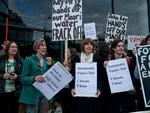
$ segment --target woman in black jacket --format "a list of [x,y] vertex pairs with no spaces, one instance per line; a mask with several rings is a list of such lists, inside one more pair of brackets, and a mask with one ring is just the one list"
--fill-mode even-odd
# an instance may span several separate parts
[[[111,94],[112,102],[112,108],[113,106],[112,112],[119,113],[125,113],[132,112],[136,110],[135,99],[135,93],[133,88],[131,91],[122,92],[116,93]],[[117,39],[113,41],[111,45],[112,53],[110,60],[120,59],[121,58],[126,58],[128,66],[132,80],[134,86],[134,81],[135,81],[133,73],[134,70],[132,61],[129,56],[124,55],[124,44],[122,40]],[[109,61],[105,61],[104,64],[105,68],[106,67]]]
[[17,113],[18,111],[18,101],[20,94],[21,90],[21,86],[20,79],[19,81],[20,75],[22,70],[23,60],[19,55],[19,52],[18,47],[16,42],[9,42],[6,46],[5,51],[5,55],[1,56],[0,57],[0,113]]
[[76,78],[75,71],[76,73],[76,63],[95,62],[97,63],[97,92],[95,92],[95,94],[96,98],[92,97],[76,97],[75,82],[75,78],[71,83],[71,93],[74,98],[73,103],[73,105],[72,103],[74,109],[73,113],[96,113],[98,112],[98,108],[100,108],[99,103],[98,97],[100,96],[103,89],[102,88],[102,83],[101,78],[103,75],[103,61],[101,57],[99,55],[95,54],[95,45],[93,41],[91,40],[93,39],[88,38],[86,39],[84,39],[81,45],[81,53],[77,54],[76,56],[72,62],[71,70],[71,74]]

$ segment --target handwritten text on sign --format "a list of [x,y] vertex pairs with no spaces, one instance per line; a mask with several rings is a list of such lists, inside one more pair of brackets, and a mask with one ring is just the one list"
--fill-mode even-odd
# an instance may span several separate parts
[[112,14],[109,13],[108,16],[106,31],[105,38],[106,43],[109,43],[116,39],[120,39],[124,41],[125,41],[126,29],[127,27],[128,17],[120,15]]
[[70,40],[75,40],[82,39],[82,0],[53,0],[53,4],[52,17],[52,39],[53,41]]

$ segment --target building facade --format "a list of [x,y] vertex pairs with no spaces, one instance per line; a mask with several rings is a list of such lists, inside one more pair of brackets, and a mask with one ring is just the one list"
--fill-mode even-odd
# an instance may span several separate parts
[[[18,42],[21,56],[25,58],[25,57],[30,55],[33,51],[32,50],[32,44],[35,39],[38,39],[43,38],[46,40],[48,47],[48,54],[57,60],[61,61],[64,59],[62,59],[64,55],[64,42],[62,41],[51,41],[52,33],[51,35],[52,25],[52,0],[0,0],[0,32],[1,30],[0,36],[2,40],[1,41],[6,39],[10,40],[14,40]],[[108,13],[112,13],[126,16],[128,17],[127,34],[125,35],[138,35],[145,36],[149,33],[150,29],[150,1],[148,0],[82,0],[83,2],[82,12],[83,20],[83,24],[86,23],[95,22],[96,26],[97,37],[102,39],[103,40],[105,36],[106,26]],[[69,41],[69,46],[73,46],[74,47],[79,48],[77,42],[75,41]],[[8,33],[6,33],[7,31],[8,29]]]

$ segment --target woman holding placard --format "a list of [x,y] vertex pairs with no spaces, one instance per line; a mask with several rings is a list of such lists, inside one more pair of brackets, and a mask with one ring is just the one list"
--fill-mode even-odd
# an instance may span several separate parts
[[[104,70],[103,65],[103,61],[101,57],[99,55],[95,54],[95,44],[92,39],[88,38],[86,40],[85,38],[81,44],[81,53],[77,54],[73,61],[72,60],[71,73],[75,78],[74,81],[71,82],[71,93],[74,98],[73,102],[73,106],[75,109],[74,113],[98,113],[99,111],[98,109],[100,108],[99,104],[98,100],[99,101],[98,97],[100,96],[103,89],[102,88],[102,83],[101,78],[103,74],[102,71]],[[77,87],[78,87],[75,83],[77,76],[76,72],[77,70],[77,63],[80,64],[85,63],[89,63],[90,66],[90,63],[94,63],[98,64],[96,66],[97,74],[95,75],[97,79],[96,89],[97,90],[94,95],[94,97],[87,96],[80,94],[83,96],[79,96],[76,91],[78,90],[74,88]],[[89,76],[87,73],[86,77],[82,78],[82,80],[80,79],[77,80],[77,84],[79,82],[88,82],[91,80],[87,80]],[[79,72],[81,75],[82,71],[81,73]],[[86,72],[85,73],[86,75]]]
[[40,40],[35,40],[33,45],[33,49],[35,52],[35,54],[31,55],[32,56],[26,58],[23,64],[23,67],[21,75],[20,80],[23,86],[21,94],[19,101],[21,103],[25,104],[26,109],[26,113],[48,113],[49,109],[49,104],[48,99],[33,86],[34,81],[35,82],[39,82],[41,83],[45,82],[45,80],[43,76],[42,76],[50,67],[52,63],[52,61],[51,57],[46,57],[47,50],[46,43],[44,39],[38,39]]
[[[131,91],[121,92],[111,94],[112,102],[112,106],[113,108],[112,112],[120,113],[121,112],[129,112],[133,111],[132,112],[136,110],[135,101],[135,94],[134,89],[129,90]],[[133,67],[132,67],[133,65],[131,60],[130,57],[126,56],[122,53],[124,53],[124,44],[122,40],[117,39],[113,41],[111,45],[112,53],[111,59],[110,60],[120,59],[122,58],[126,58],[128,66],[130,73],[131,79],[132,77],[132,83],[134,78],[133,73]],[[104,63],[104,67],[106,67],[107,66],[109,61],[105,61]]]

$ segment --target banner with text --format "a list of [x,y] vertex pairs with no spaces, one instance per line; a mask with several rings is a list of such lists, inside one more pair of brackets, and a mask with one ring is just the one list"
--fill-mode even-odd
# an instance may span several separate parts
[[49,100],[55,95],[64,87],[73,79],[73,77],[58,61],[57,63],[54,63],[56,64],[52,66],[47,72],[43,74],[43,76],[45,80],[46,81],[42,83],[38,82],[33,83],[33,86],[36,88]]
[[125,41],[126,33],[127,24],[128,20],[128,17],[120,15],[114,14],[112,14],[108,13],[108,17],[107,21],[106,30],[105,39],[106,43],[110,44],[109,45],[111,44],[113,40],[117,39],[121,39],[121,40]]
[[96,32],[96,28],[95,23],[86,23],[85,25],[84,23],[84,28],[85,38],[87,38],[96,39],[97,37]]
[[148,45],[144,46],[140,46],[136,48],[137,52],[137,62],[139,73],[140,79],[142,90],[143,95],[144,99],[145,107],[150,107],[150,46]]
[[122,59],[111,60],[108,62],[108,66],[106,68],[107,73],[108,77],[109,85],[110,85],[111,93],[116,93],[128,91],[132,89],[134,89],[133,86],[132,80],[130,74],[128,67],[127,61],[126,58],[120,58]]
[[75,84],[75,88],[76,96],[83,97],[96,97],[97,87],[97,63],[76,63],[76,71]]
[[52,18],[52,40],[54,41],[71,40],[77,40],[82,39],[83,30],[82,27],[82,0],[53,0]]
[[128,45],[127,43],[128,47],[127,46],[128,50],[134,50],[132,49],[136,48],[136,46],[140,46],[141,41],[146,37],[144,36],[138,36],[132,35],[128,35],[128,39],[127,37],[128,41]]

